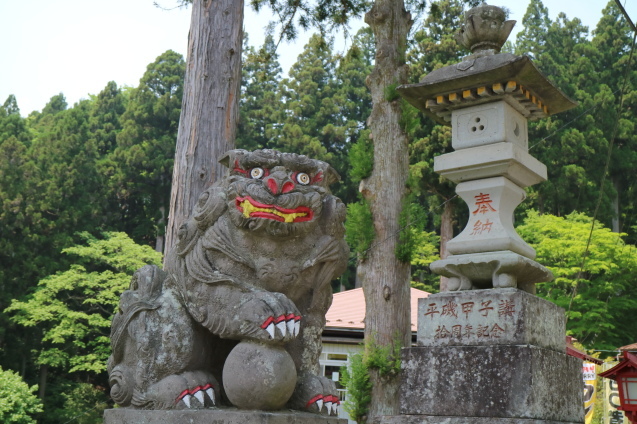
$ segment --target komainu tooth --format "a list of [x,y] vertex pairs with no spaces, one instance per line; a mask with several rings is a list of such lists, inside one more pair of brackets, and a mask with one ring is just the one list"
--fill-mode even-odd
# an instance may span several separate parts
[[217,405],[216,404],[215,396],[213,388],[209,388],[205,391],[208,396],[212,402],[213,405]]
[[204,405],[204,400],[203,391],[201,390],[199,390],[195,392],[194,395],[196,398],[202,404],[200,405]]
[[271,340],[272,339],[274,338],[275,328],[274,330],[274,325],[275,324],[271,323],[266,327],[266,330],[270,336]]
[[332,402],[328,402],[330,401],[326,402],[325,403],[326,408],[329,416],[330,415],[332,414]]
[[182,400],[187,407],[187,408],[191,408],[191,404],[190,399],[191,395],[185,395],[182,399]]
[[276,326],[279,330],[280,331],[282,336],[286,336],[287,332],[287,326],[285,321],[282,321],[278,323],[277,322]]

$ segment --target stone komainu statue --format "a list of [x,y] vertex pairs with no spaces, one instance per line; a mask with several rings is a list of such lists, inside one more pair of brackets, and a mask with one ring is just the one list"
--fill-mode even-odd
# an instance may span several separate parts
[[[178,244],[166,257],[165,271],[153,266],[142,267],[133,277],[130,289],[122,294],[118,311],[113,320],[111,334],[112,353],[108,365],[112,399],[121,406],[148,409],[198,408],[226,404],[230,401],[240,407],[260,409],[277,409],[282,407],[326,413],[336,412],[338,399],[333,382],[319,375],[319,359],[325,315],[332,301],[331,281],[345,270],[349,251],[344,239],[345,205],[330,193],[329,185],[339,180],[337,173],[326,163],[299,155],[267,150],[254,151],[232,150],[220,161],[230,169],[229,176],[205,191],[200,197],[192,215],[180,228]],[[283,386],[268,386],[268,381],[276,379],[278,363],[271,354],[279,351],[291,357],[292,372],[296,377],[283,399],[275,399]],[[239,343],[248,343],[248,354],[240,359],[242,366],[224,371],[224,362]],[[249,401],[234,401],[226,392],[229,383],[248,394]]]

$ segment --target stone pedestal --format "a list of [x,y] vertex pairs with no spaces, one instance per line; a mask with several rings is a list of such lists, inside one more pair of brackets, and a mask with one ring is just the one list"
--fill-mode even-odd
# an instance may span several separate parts
[[516,424],[583,423],[584,418],[581,361],[566,354],[564,311],[552,303],[517,289],[509,288],[438,293],[419,301],[417,347],[403,349],[402,384],[400,395],[400,415],[376,419],[376,424],[414,424],[418,423],[445,424]]
[[104,424],[347,424],[347,420],[336,417],[331,417],[308,413],[293,411],[282,411],[274,412],[238,410],[234,408],[217,408],[197,410],[138,410],[122,408],[106,410],[104,414]]
[[447,289],[451,291],[464,290],[472,290],[488,288],[500,288],[515,287],[535,295],[535,284],[552,280],[553,276],[549,270],[540,264],[517,253],[509,251],[498,251],[458,255],[451,255],[446,258],[433,262],[430,266],[431,270],[437,274],[445,276],[449,278]]

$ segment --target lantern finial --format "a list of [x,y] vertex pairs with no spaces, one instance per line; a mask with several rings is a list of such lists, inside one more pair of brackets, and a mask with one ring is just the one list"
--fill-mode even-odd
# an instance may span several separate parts
[[511,20],[506,20],[506,15],[503,9],[496,6],[487,5],[486,2],[465,12],[465,20],[460,30],[456,35],[456,40],[470,50],[473,54],[490,54],[499,53],[503,45],[506,41],[514,26],[517,21]]

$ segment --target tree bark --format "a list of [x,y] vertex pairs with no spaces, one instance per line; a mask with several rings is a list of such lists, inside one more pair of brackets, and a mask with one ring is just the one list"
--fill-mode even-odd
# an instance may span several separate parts
[[[452,202],[448,200],[444,205],[441,217],[440,238],[440,258],[444,259],[448,257],[449,253],[447,249],[447,242],[453,238],[453,206]],[[448,277],[440,276],[440,292],[447,291]]]
[[44,364],[42,364],[41,366],[40,364],[39,383],[38,399],[44,400],[45,396],[48,376],[48,370],[49,366]]
[[[358,266],[366,301],[365,335],[368,349],[370,340],[381,346],[388,346],[396,342],[408,347],[411,338],[410,319],[410,264],[398,260],[395,253],[399,234],[399,220],[405,195],[408,175],[408,139],[400,123],[402,115],[400,99],[394,94],[396,86],[407,82],[408,67],[404,64],[407,35],[412,23],[410,14],[405,12],[403,0],[375,0],[373,7],[364,17],[374,33],[376,45],[375,66],[367,81],[372,97],[373,108],[368,121],[372,133],[374,149],[374,165],[372,175],[361,183],[361,192],[370,205],[376,234],[373,246],[368,253],[366,260]],[[399,383],[397,375],[380,376],[377,370],[371,370],[372,394],[368,415],[369,421],[378,416],[398,414],[398,393]]]
[[619,195],[620,191],[620,187],[619,183],[617,179],[612,179],[612,183],[615,189],[615,194],[612,199],[613,216],[612,219],[612,232],[618,233],[621,231],[620,218]]
[[191,212],[200,194],[225,174],[225,168],[217,162],[221,155],[234,147],[238,115],[241,74],[241,56],[244,0],[193,0],[184,90],[173,174],[168,227],[166,233],[165,248],[166,252],[176,243],[178,229]]

